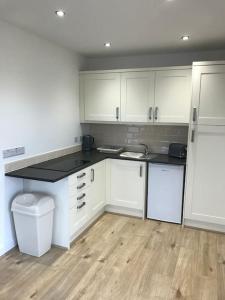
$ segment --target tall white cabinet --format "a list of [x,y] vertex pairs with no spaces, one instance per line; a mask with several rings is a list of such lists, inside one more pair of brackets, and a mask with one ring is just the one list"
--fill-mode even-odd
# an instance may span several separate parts
[[225,174],[225,125],[224,121],[225,115],[225,62],[216,63],[212,62],[195,63],[193,67],[193,92],[191,121],[189,133],[189,139],[186,182],[185,203],[185,223],[189,225],[216,230],[225,231]]
[[225,125],[225,65],[220,62],[217,63],[213,63],[209,65],[205,64],[197,63],[194,65],[193,72],[193,83],[192,116],[191,120],[193,124],[208,125]]

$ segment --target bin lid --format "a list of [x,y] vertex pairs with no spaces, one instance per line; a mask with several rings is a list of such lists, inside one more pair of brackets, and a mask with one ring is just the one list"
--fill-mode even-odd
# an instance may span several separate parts
[[22,214],[38,216],[44,215],[55,208],[54,201],[52,197],[48,195],[41,193],[21,193],[16,196],[13,200],[11,209],[13,212],[17,212]]

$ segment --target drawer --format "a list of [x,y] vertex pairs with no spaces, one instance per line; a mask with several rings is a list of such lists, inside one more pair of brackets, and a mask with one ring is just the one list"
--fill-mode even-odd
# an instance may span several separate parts
[[69,176],[68,180],[69,186],[70,187],[81,186],[84,182],[86,187],[87,186],[90,184],[90,169],[88,168]]
[[86,201],[87,197],[87,191],[85,190],[77,193],[73,193],[75,194],[70,195],[69,200],[69,207],[73,207],[74,206],[79,205],[80,202],[85,201]]
[[85,201],[81,201],[80,204],[73,206],[70,210],[70,234],[71,236],[83,226],[85,225],[88,220],[88,215],[87,202]]
[[71,197],[75,197],[83,193],[88,186],[86,182],[85,181],[81,181],[83,182],[79,182],[77,185],[69,186],[68,192],[69,190],[69,198]]

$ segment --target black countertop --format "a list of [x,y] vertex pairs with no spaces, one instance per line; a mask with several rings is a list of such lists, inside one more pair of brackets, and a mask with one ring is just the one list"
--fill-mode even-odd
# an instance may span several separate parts
[[[128,160],[143,161],[153,163],[157,163],[179,165],[186,165],[186,159],[182,159],[170,157],[168,155],[158,154],[153,158],[149,159],[146,158],[142,159],[133,159],[121,157],[117,154],[109,154],[101,153],[96,150],[93,150],[89,152],[83,152],[81,151],[52,160],[38,164],[33,165],[28,167],[11,172],[4,174],[7,176],[19,178],[50,182],[54,183],[70,175],[90,166],[107,158]],[[69,171],[63,171],[47,169],[48,162],[54,163],[56,166],[59,162],[60,164],[69,159],[74,160],[82,160],[86,162],[84,165],[75,168]],[[45,167],[45,169],[42,168]]]

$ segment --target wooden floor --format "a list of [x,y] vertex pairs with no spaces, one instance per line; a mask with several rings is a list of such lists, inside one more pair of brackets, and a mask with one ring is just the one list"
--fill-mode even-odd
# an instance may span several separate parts
[[41,258],[35,258],[21,254],[15,249],[0,259],[0,299],[52,299],[56,300],[73,299],[109,300],[177,299],[212,300],[216,299],[225,300],[225,235],[186,228],[184,230],[181,226],[153,221],[145,221],[133,218],[109,214],[105,214],[92,228],[75,243],[70,251],[65,251],[55,248]]

